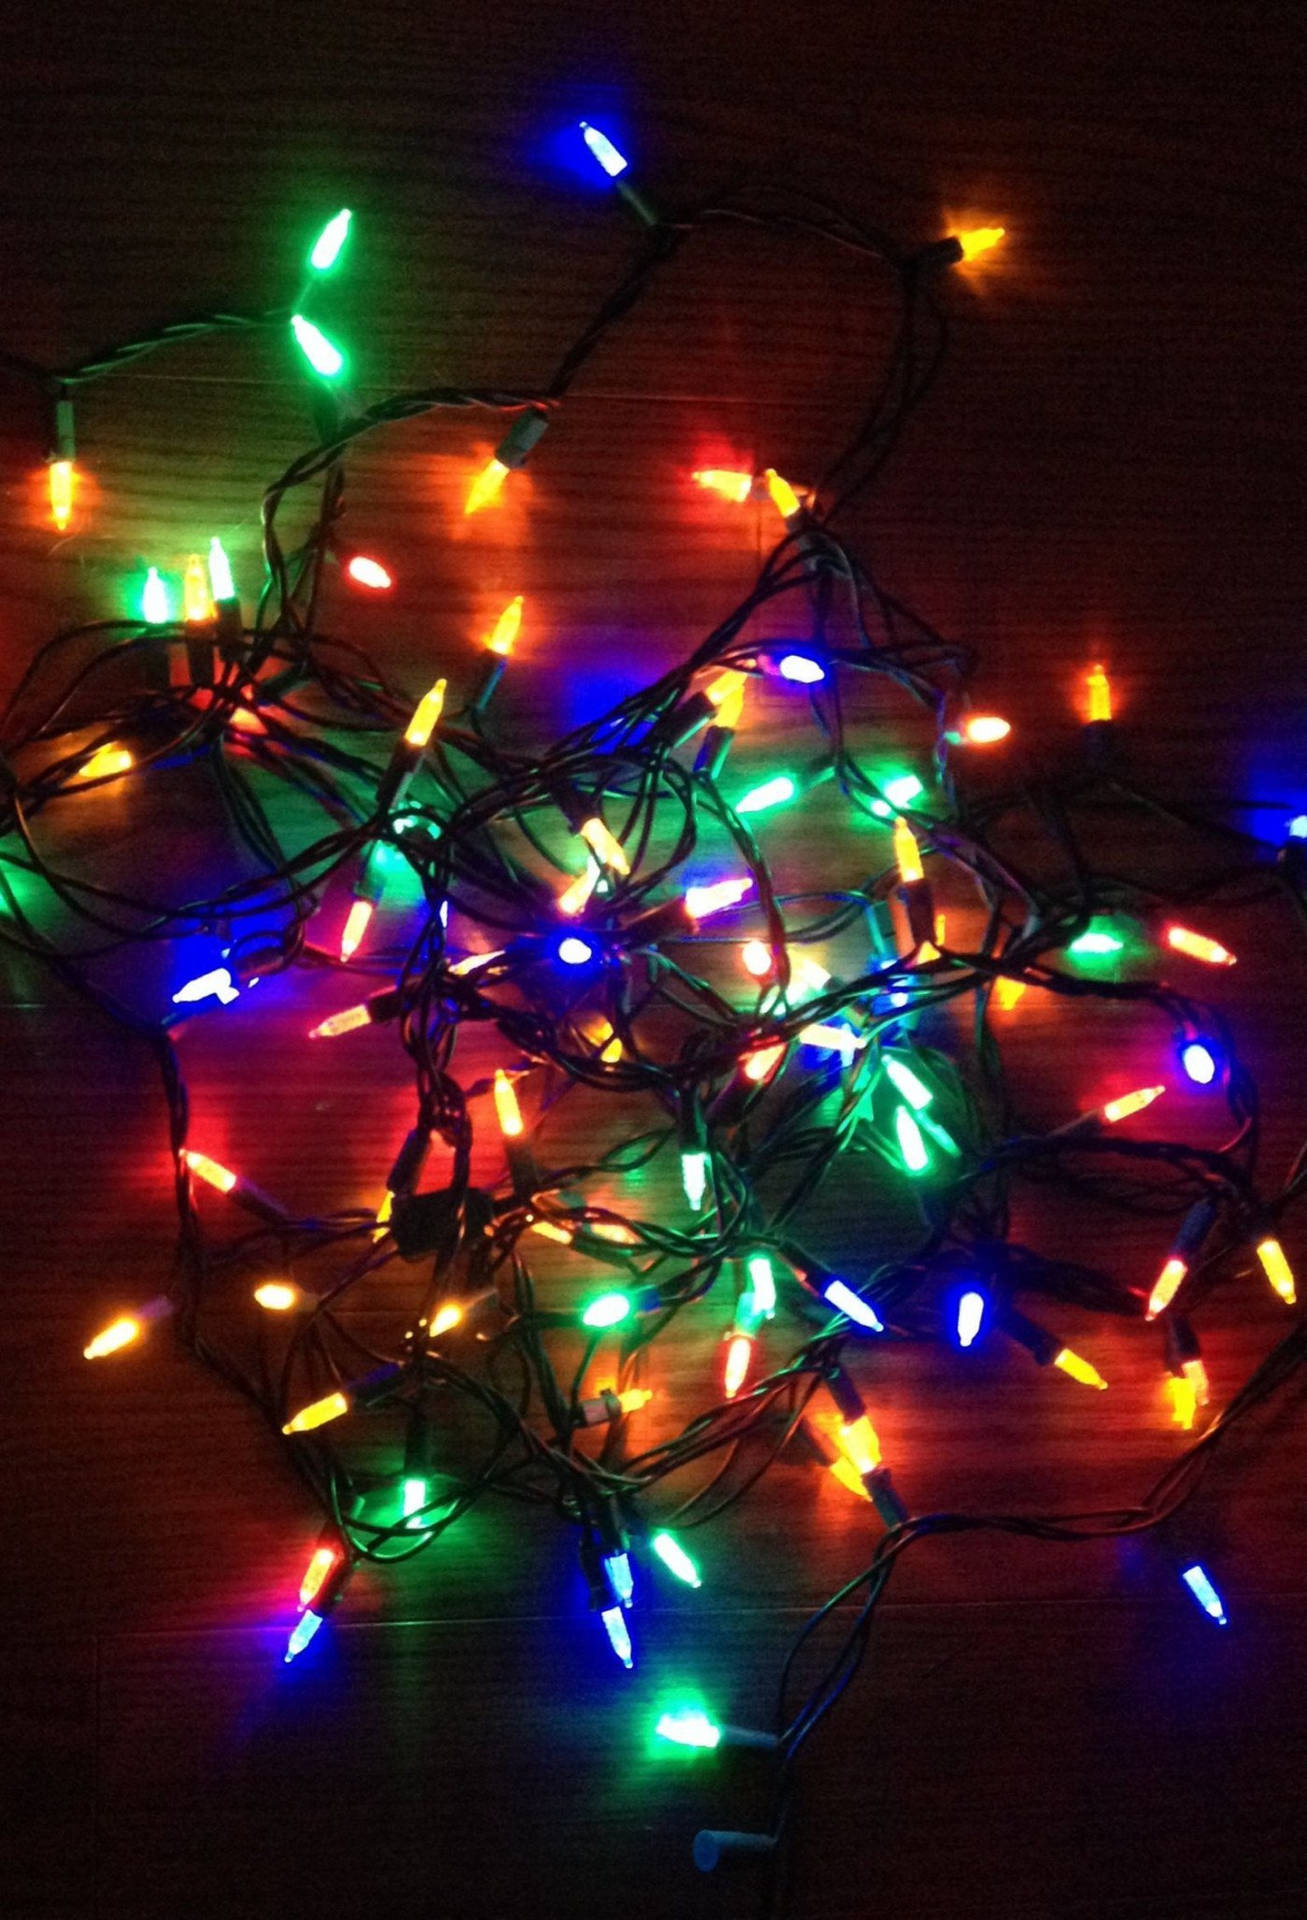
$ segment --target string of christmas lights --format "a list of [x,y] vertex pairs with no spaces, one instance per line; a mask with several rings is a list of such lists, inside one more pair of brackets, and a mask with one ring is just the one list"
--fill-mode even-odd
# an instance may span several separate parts
[[[4,713],[0,934],[155,1051],[167,1098],[180,1241],[168,1288],[116,1314],[84,1348],[93,1361],[141,1344],[161,1322],[261,1410],[320,1503],[325,1521],[299,1590],[286,1661],[305,1652],[360,1569],[424,1552],[480,1500],[522,1501],[554,1512],[579,1559],[596,1624],[620,1669],[636,1663],[640,1585],[704,1578],[684,1538],[748,1494],[780,1458],[818,1464],[876,1515],[875,1549],[795,1640],[770,1728],[735,1728],[695,1705],[669,1705],[655,1729],[671,1745],[761,1753],[768,1783],[756,1830],[698,1834],[697,1863],[762,1862],[764,1900],[780,1911],[790,1788],[799,1753],[859,1669],[891,1571],[914,1541],[971,1529],[1066,1541],[1149,1530],[1177,1513],[1230,1429],[1286,1381],[1304,1356],[1299,1322],[1214,1415],[1195,1320],[1216,1288],[1242,1288],[1252,1267],[1288,1308],[1297,1298],[1280,1224],[1307,1179],[1307,1147],[1278,1188],[1259,1181],[1257,1092],[1224,1011],[1199,996],[1237,965],[1207,921],[1266,898],[1305,918],[1301,819],[1276,843],[1147,791],[1128,764],[1107,663],[1086,665],[1079,759],[1049,773],[969,691],[977,662],[875,579],[838,527],[882,472],[945,349],[941,285],[954,269],[981,271],[1004,231],[993,226],[910,249],[797,190],[717,201],[665,218],[607,135],[584,123],[578,138],[642,229],[633,262],[551,376],[530,392],[429,388],[356,409],[344,391],[349,354],[315,315],[351,238],[347,209],[325,224],[292,300],[267,313],[194,316],[60,370],[0,356],[50,402],[49,517],[62,536],[85,516],[72,417],[81,392],[125,365],[217,330],[281,332],[299,354],[317,440],[265,492],[262,580],[250,624],[228,554],[214,537],[175,580],[150,567],[138,616],[61,631],[34,658]],[[344,543],[346,457],[359,437],[437,410],[490,411],[506,422],[493,459],[470,479],[464,513],[493,513],[558,422],[587,362],[680,248],[729,222],[804,235],[865,257],[895,290],[899,314],[886,363],[848,442],[810,486],[774,470],[695,468],[684,483],[721,512],[768,514],[776,537],[751,590],[681,664],[571,731],[526,750],[496,734],[493,706],[532,608],[514,594],[484,634],[476,671],[452,659],[408,692],[321,622],[330,569],[367,595],[396,590],[392,564]],[[917,1513],[882,1454],[867,1377],[906,1342],[1007,1340],[1073,1387],[1107,1389],[1097,1365],[1052,1330],[1064,1305],[1132,1322],[1154,1349],[1176,1428],[1191,1437],[1150,1492],[1114,1512],[1042,1516]],[[402,1047],[416,1103],[380,1200],[316,1219],[258,1185],[259,1139],[230,1168],[192,1138],[179,1046],[190,1022],[227,1019],[270,974],[336,975],[341,1005],[306,1029],[303,1046]],[[232,842],[231,878],[203,898],[173,898],[157,878],[129,893],[60,851],[68,809],[191,768]],[[999,1047],[1029,993],[1132,1015],[1150,1052],[1147,1080],[1041,1129],[1026,1114]],[[1024,1246],[1012,1233],[1013,1199],[1029,1187],[1136,1218],[1155,1241],[1155,1270],[1125,1277]],[[651,1439],[648,1352],[680,1316],[707,1337],[702,1409],[681,1431]],[[838,805],[856,827],[839,887],[782,872],[791,840],[767,831],[777,810]],[[1162,827],[1209,868],[1167,892],[1090,852],[1103,818]],[[190,952],[198,939],[215,949],[163,1006],[138,1006],[122,990],[124,952]],[[814,1223],[837,1187],[877,1222],[861,1271],[826,1265]],[[1165,1137],[1168,1083],[1176,1073],[1229,1114],[1218,1148]],[[656,1219],[620,1199],[622,1181],[677,1160],[685,1217]],[[748,771],[748,707],[779,704],[794,764]],[[399,1273],[408,1304],[380,1345],[354,1314]],[[550,1141],[573,1110],[603,1150],[560,1166]],[[1195,1561],[1175,1571],[1210,1620],[1227,1622],[1212,1573]],[[282,536],[283,513],[311,486],[318,499],[303,537]],[[891,713],[910,746],[870,749],[868,720]],[[420,891],[392,945],[397,873]]]

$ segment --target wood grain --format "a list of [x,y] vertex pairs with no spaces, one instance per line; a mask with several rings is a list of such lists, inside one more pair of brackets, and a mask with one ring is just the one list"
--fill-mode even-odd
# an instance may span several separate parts
[[[218,5],[90,11],[59,1],[0,22],[8,98],[0,129],[0,342],[53,363],[207,302],[274,303],[325,207],[357,209],[356,255],[332,302],[365,400],[413,383],[539,383],[621,269],[632,238],[618,207],[553,165],[552,131],[582,113],[620,128],[655,198],[674,206],[754,175],[795,180],[908,237],[974,214],[1005,220],[1011,240],[989,275],[949,285],[952,356],[882,488],[848,528],[892,587],[984,654],[982,690],[1051,761],[1073,741],[1075,674],[1106,652],[1141,777],[1172,794],[1237,790],[1276,820],[1305,806],[1302,605],[1303,20],[1296,6],[1107,1],[1080,18],[1035,0],[727,8],[550,4],[496,10]],[[19,963],[5,974],[3,1152],[4,1756],[12,1777],[0,1904],[19,1920],[426,1913],[571,1919],[604,1905],[639,1919],[752,1913],[751,1886],[695,1874],[688,1841],[698,1825],[751,1825],[764,1801],[748,1774],[651,1761],[643,1735],[661,1691],[692,1683],[729,1718],[767,1717],[779,1652],[802,1617],[870,1553],[868,1515],[797,1460],[697,1543],[709,1581],[702,1595],[647,1597],[638,1672],[624,1685],[578,1614],[571,1556],[549,1525],[486,1506],[404,1570],[361,1576],[314,1666],[283,1673],[278,1652],[317,1517],[260,1419],[162,1337],[104,1370],[80,1362],[87,1331],[167,1280],[172,1222],[162,1105],[146,1054]],[[963,1539],[907,1557],[863,1675],[805,1766],[796,1915],[809,1920],[901,1911],[922,1920],[1166,1920],[1181,1914],[1284,1920],[1301,1913],[1304,1567],[1302,1393],[1296,1388],[1234,1446],[1166,1540],[1067,1549]],[[729,234],[688,247],[655,297],[612,336],[502,509],[467,523],[461,493],[492,442],[489,422],[424,420],[362,449],[351,463],[350,534],[393,558],[402,587],[382,608],[333,593],[325,615],[416,691],[437,667],[459,680],[498,605],[522,590],[529,617],[495,716],[522,743],[568,725],[679,659],[747,588],[766,530],[752,512],[726,517],[685,482],[707,460],[820,472],[875,368],[890,313],[873,275],[804,241]],[[310,439],[293,368],[265,341],[160,354],[88,393],[77,423],[94,506],[74,537],[54,542],[40,520],[41,425],[23,391],[0,376],[0,688],[58,624],[114,615],[146,560],[169,568],[216,530],[253,581],[260,490]],[[1174,1454],[1150,1335],[1068,1314],[1059,1322],[1113,1382],[1093,1396],[997,1347],[968,1358],[911,1345],[865,1368],[886,1453],[914,1508],[1075,1507],[1136,1497]],[[372,1204],[409,1116],[405,1064],[382,1034],[354,1036],[308,1064],[304,1035],[345,983],[295,975],[184,1036],[195,1136],[304,1209]],[[1280,1177],[1307,1130],[1301,985],[1280,918],[1240,918],[1238,979],[1218,986],[1263,1088],[1267,1172]],[[1031,993],[1003,1031],[1032,1125],[1052,1125],[1118,1084],[1143,1041],[1107,1018],[1084,1024]],[[82,859],[123,863],[194,830],[204,799],[179,783],[163,801],[54,823]],[[1221,1295],[1202,1331],[1219,1404],[1285,1324],[1251,1274]],[[681,1327],[657,1355],[650,1438],[698,1407],[716,1328]],[[1176,1553],[1219,1558],[1233,1625],[1217,1636],[1175,1594]],[[865,843],[778,823],[777,863],[864,872]],[[1109,1229],[1030,1197],[1021,1230],[1054,1248]],[[760,700],[738,760],[742,780],[786,739],[787,710]],[[809,1226],[848,1254],[867,1250],[876,1222],[825,1200]],[[1153,1238],[1118,1230],[1102,1243],[1123,1273],[1147,1270]],[[1202,1102],[1175,1096],[1175,1130],[1206,1140]],[[655,1171],[638,1196],[651,1210],[675,1204],[671,1177]],[[383,1275],[363,1311],[385,1320],[403,1280]],[[560,1158],[589,1124],[581,1107],[556,1132]]]

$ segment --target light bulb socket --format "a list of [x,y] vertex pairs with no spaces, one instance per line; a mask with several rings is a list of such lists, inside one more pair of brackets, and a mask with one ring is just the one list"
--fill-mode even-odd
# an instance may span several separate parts
[[494,459],[510,470],[521,468],[531,452],[547,430],[550,423],[548,415],[538,408],[530,408],[519,415],[512,423],[507,433],[495,450]]
[[720,1867],[733,1868],[768,1857],[775,1851],[779,1840],[777,1834],[727,1830],[704,1829],[695,1834],[693,1842],[693,1857],[695,1866],[704,1873],[716,1871]]

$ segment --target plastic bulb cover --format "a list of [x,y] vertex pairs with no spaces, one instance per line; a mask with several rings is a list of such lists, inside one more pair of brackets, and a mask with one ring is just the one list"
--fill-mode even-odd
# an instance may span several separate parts
[[604,1556],[604,1567],[613,1591],[622,1606],[629,1608],[633,1602],[634,1582],[629,1553],[625,1550]]
[[1103,664],[1092,665],[1086,675],[1086,688],[1088,696],[1088,719],[1090,723],[1109,723],[1112,719],[1112,697],[1110,681]]
[[266,1282],[255,1288],[253,1297],[257,1304],[266,1311],[277,1312],[287,1312],[292,1310],[301,1302],[302,1290],[294,1284],[282,1282]]
[[1256,1251],[1266,1277],[1279,1296],[1290,1306],[1296,1303],[1296,1287],[1293,1273],[1278,1239],[1269,1235],[1258,1243]]
[[896,1089],[911,1107],[919,1111],[930,1105],[933,1098],[933,1092],[906,1063],[895,1056],[887,1054],[884,1059],[885,1073]]
[[435,682],[418,704],[405,732],[404,741],[411,748],[424,749],[428,744],[442,713],[447,683],[443,677]]
[[494,1079],[494,1100],[500,1131],[505,1138],[518,1138],[524,1133],[524,1124],[516,1094],[512,1081],[503,1069],[496,1069]]
[[579,125],[586,146],[605,173],[612,179],[628,169],[629,163],[606,134],[582,120]]
[[1004,239],[1006,230],[1003,226],[992,225],[962,231],[955,236],[961,248],[964,262],[970,262],[995,248]]
[[303,1408],[282,1426],[282,1432],[287,1435],[309,1432],[342,1416],[349,1411],[350,1402],[346,1394],[340,1391],[334,1391]]
[[298,1603],[301,1608],[308,1608],[319,1594],[330,1575],[339,1563],[341,1556],[338,1548],[328,1545],[321,1545],[314,1552],[307,1566],[299,1588]]
[[620,842],[612,833],[604,821],[597,816],[592,816],[580,825],[579,834],[588,844],[596,860],[621,876],[628,876],[631,870],[628,858]]
[[487,649],[505,658],[509,656],[520,631],[523,616],[524,596],[519,594],[507,605],[497,619],[495,626],[486,642]]
[[1011,732],[1011,724],[998,715],[972,715],[961,725],[961,739],[971,745],[986,745],[995,744],[1008,737]]
[[589,942],[577,937],[569,936],[559,942],[557,948],[558,960],[570,966],[585,965],[594,958],[595,950]]
[[1067,951],[1073,955],[1090,957],[1115,955],[1123,950],[1124,942],[1118,936],[1102,930],[1086,930],[1069,943]]
[[465,515],[473,515],[497,498],[509,471],[508,466],[496,458],[492,458],[476,477],[469,491],[464,508]]
[[323,1624],[325,1616],[316,1613],[309,1609],[304,1612],[290,1635],[284,1656],[284,1663],[289,1664],[308,1647]]
[[309,365],[321,378],[329,380],[337,377],[343,372],[345,363],[343,354],[314,323],[299,313],[292,315],[290,325],[296,342]]
[[665,1530],[661,1530],[652,1536],[650,1543],[651,1549],[671,1574],[685,1585],[698,1589],[702,1584],[702,1579],[696,1563],[671,1533]]
[[796,797],[798,790],[797,782],[789,774],[781,774],[773,777],[745,793],[736,803],[735,812],[744,815],[765,811],[788,802]]
[[119,1350],[137,1340],[143,1331],[142,1321],[135,1315],[123,1315],[112,1322],[91,1340],[83,1350],[83,1357],[89,1360],[99,1359]]
[[1183,926],[1172,924],[1167,927],[1165,937],[1167,944],[1174,950],[1209,965],[1230,966],[1236,964],[1236,956],[1217,941]]
[[763,476],[770,502],[787,522],[795,517],[802,511],[802,504],[797,493],[790,483],[773,468],[767,468]]
[[1158,1085],[1139,1089],[1108,1102],[1101,1109],[1102,1118],[1109,1124],[1114,1124],[1146,1108],[1166,1091],[1165,1085]]
[[623,1610],[619,1605],[602,1610],[601,1618],[611,1646],[618,1659],[627,1670],[632,1670],[634,1666],[632,1641]]
[[728,1339],[723,1376],[723,1393],[727,1400],[734,1399],[747,1379],[752,1359],[754,1343],[752,1336],[747,1333],[736,1333]]
[[150,625],[167,624],[171,617],[171,608],[168,590],[156,567],[152,566],[148,570],[142,594],[141,609],[144,622]]
[[183,576],[183,611],[185,621],[189,624],[201,624],[212,618],[213,606],[210,591],[208,568],[201,556],[193,555],[188,559]]
[[718,469],[703,469],[692,472],[691,479],[698,485],[736,504],[743,504],[748,500],[753,488],[753,474],[743,472]]
[[1217,1076],[1218,1068],[1216,1055],[1208,1045],[1201,1041],[1189,1041],[1181,1050],[1181,1064],[1186,1075],[1193,1084],[1204,1086],[1211,1085]]
[[984,1320],[986,1307],[985,1295],[975,1290],[968,1290],[962,1294],[958,1302],[956,1320],[956,1328],[959,1347],[965,1349],[970,1347],[977,1338]]
[[235,987],[230,970],[226,967],[218,967],[187,982],[172,995],[173,1004],[189,1004],[211,997],[216,997],[224,1006],[239,997],[239,990]]
[[360,1003],[329,1016],[309,1031],[309,1038],[334,1038],[372,1023],[368,1004]]
[[1215,1623],[1224,1626],[1228,1625],[1228,1619],[1220,1596],[1205,1570],[1198,1562],[1181,1571],[1181,1577],[1198,1605]]
[[708,885],[693,885],[686,889],[684,897],[686,908],[693,920],[699,921],[738,903],[754,886],[753,880],[750,876],[730,879]]
[[352,557],[347,564],[345,571],[350,580],[356,585],[372,591],[386,591],[393,587],[393,577],[381,563],[368,556],[359,554]]
[[926,1171],[929,1165],[929,1157],[919,1126],[911,1111],[905,1106],[900,1106],[895,1110],[894,1123],[900,1153],[905,1168],[912,1176]]
[[742,944],[740,951],[741,962],[747,972],[755,978],[763,978],[772,970],[773,956],[770,947],[762,940],[750,940]]
[[1063,1348],[1054,1356],[1053,1365],[1078,1383],[1097,1390],[1106,1390],[1108,1383],[1092,1364],[1069,1348]]
[[190,1172],[223,1193],[230,1194],[238,1183],[238,1176],[204,1153],[187,1149],[182,1156]]
[[662,1714],[656,1724],[655,1733],[658,1737],[678,1745],[709,1750],[715,1749],[721,1741],[721,1729],[700,1709],[684,1709]]
[[208,565],[210,589],[213,600],[218,603],[233,601],[236,597],[235,584],[229,559],[219,538],[215,536],[210,541]]
[[361,945],[374,911],[373,903],[365,899],[355,899],[352,903],[342,932],[340,944],[340,958],[344,961],[349,960]]
[[82,764],[78,770],[79,777],[88,780],[108,778],[130,770],[134,763],[130,750],[107,744],[101,747]]
[[1146,1318],[1150,1320],[1155,1318],[1168,1307],[1178,1291],[1188,1271],[1186,1260],[1173,1254],[1165,1263],[1151,1291],[1146,1308]]
[[822,1296],[830,1306],[858,1325],[870,1331],[879,1333],[884,1331],[884,1326],[873,1306],[859,1295],[842,1280],[833,1278],[823,1287]]
[[777,664],[777,672],[781,678],[797,684],[812,685],[824,682],[827,677],[825,667],[811,656],[797,653],[787,653],[781,656]]
[[582,1324],[592,1329],[600,1330],[619,1325],[628,1318],[634,1309],[630,1295],[620,1292],[610,1292],[599,1296],[588,1304],[582,1314]]
[[62,533],[67,529],[72,516],[74,488],[74,466],[72,461],[67,459],[56,459],[49,463],[49,495],[52,521],[56,530]]
[[310,253],[308,263],[311,270],[318,273],[329,272],[337,263],[349,232],[352,215],[350,208],[342,209],[328,221],[319,235]]
[[682,1151],[681,1158],[681,1173],[683,1190],[691,1209],[697,1211],[702,1205],[707,1185],[709,1166],[709,1157],[706,1151],[700,1150]]
[[841,1445],[860,1476],[871,1474],[881,1464],[882,1455],[878,1437],[867,1416],[862,1414],[852,1422],[841,1424],[838,1430]]
[[901,882],[905,885],[912,885],[924,880],[924,870],[917,840],[907,822],[900,817],[895,820],[893,831],[893,850]]
[[756,1313],[765,1318],[771,1318],[776,1310],[777,1296],[774,1276],[770,1258],[765,1255],[753,1255],[746,1262],[746,1273]]

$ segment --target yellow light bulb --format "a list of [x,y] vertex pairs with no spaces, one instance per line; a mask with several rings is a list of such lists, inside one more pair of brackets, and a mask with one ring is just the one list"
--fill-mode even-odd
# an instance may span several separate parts
[[1112,720],[1112,695],[1110,681],[1105,668],[1100,662],[1090,667],[1086,675],[1086,686],[1088,697],[1088,718],[1091,723],[1106,723]]
[[309,1038],[337,1037],[371,1023],[371,1016],[367,1003],[359,1003],[351,1007],[329,1016],[309,1031]]
[[917,954],[917,964],[926,964],[942,958],[941,948],[946,932],[946,915],[942,912],[937,912],[934,917],[934,938],[923,942]]
[[1182,1374],[1192,1387],[1198,1404],[1207,1405],[1209,1398],[1209,1383],[1205,1366],[1200,1357],[1182,1362]]
[[717,704],[713,725],[721,731],[733,733],[738,730],[742,716],[744,701],[744,685],[729,690]]
[[238,1177],[236,1173],[226,1168],[206,1154],[187,1149],[182,1156],[190,1172],[224,1194],[231,1193],[238,1183]]
[[704,696],[718,711],[717,725],[729,725],[720,717],[723,706],[737,694],[741,695],[748,682],[748,675],[741,670],[727,669],[719,675],[704,688]]
[[965,230],[955,236],[961,247],[964,262],[969,263],[998,246],[1005,236],[1006,229],[1002,226],[994,225]]
[[603,1019],[592,1033],[587,1036],[595,1046],[599,1048],[599,1060],[606,1064],[614,1064],[623,1057],[622,1042],[609,1021]]
[[281,1313],[293,1310],[302,1299],[302,1289],[292,1284],[277,1282],[265,1282],[255,1289],[253,1298],[266,1311]]
[[862,1500],[869,1501],[871,1496],[861,1476],[851,1460],[842,1455],[837,1455],[829,1464],[829,1470],[834,1478],[847,1490]]
[[872,1473],[881,1463],[882,1455],[878,1437],[867,1416],[863,1414],[850,1423],[841,1424],[838,1429],[840,1443],[860,1476]]
[[716,469],[694,470],[690,477],[697,484],[736,504],[742,504],[748,500],[753,487],[753,474],[729,470]]
[[617,1396],[623,1414],[629,1414],[643,1408],[653,1397],[652,1390],[643,1388],[632,1388],[624,1391]]
[[1197,1398],[1193,1382],[1182,1375],[1169,1375],[1166,1383],[1171,1405],[1171,1415],[1173,1422],[1185,1431],[1191,1430],[1196,1419]]
[[496,458],[492,458],[476,477],[466,499],[464,513],[469,516],[474,514],[493,501],[498,495],[510,468]]
[[994,997],[1001,1010],[1010,1011],[1019,1001],[1027,990],[1027,982],[1005,977],[997,980],[994,990]]
[[1068,1348],[1063,1348],[1054,1357],[1053,1364],[1078,1383],[1099,1390],[1106,1390],[1108,1383],[1091,1363]]
[[598,861],[590,854],[585,871],[570,883],[559,896],[556,904],[559,912],[569,918],[580,913],[588,902],[601,875],[602,869]]
[[763,941],[754,939],[743,943],[740,952],[741,962],[748,973],[757,978],[765,977],[772,969],[773,959],[771,948]]
[[91,780],[109,778],[129,770],[135,764],[130,750],[107,744],[98,749],[78,770],[80,778]]
[[95,1360],[119,1350],[139,1338],[143,1330],[141,1321],[134,1315],[123,1315],[111,1323],[95,1336],[83,1350],[85,1359]]
[[1288,1305],[1296,1304],[1296,1289],[1294,1276],[1278,1238],[1271,1236],[1264,1239],[1257,1245],[1256,1252],[1265,1274],[1272,1287]]
[[383,1239],[386,1235],[393,1210],[394,1194],[387,1190],[376,1213],[373,1237],[374,1242]]
[[442,713],[447,683],[443,677],[436,681],[429,691],[424,695],[415,710],[404,735],[405,742],[410,748],[424,749],[428,744]]
[[67,459],[56,459],[49,463],[49,496],[52,521],[57,531],[64,532],[70,523],[73,508],[74,488],[74,466],[72,461]]
[[519,593],[503,610],[486,642],[487,649],[505,658],[509,656],[522,624],[524,596]]
[[803,508],[795,489],[774,468],[767,468],[763,476],[769,499],[786,521],[795,518]]
[[550,1240],[558,1244],[569,1246],[574,1243],[575,1233],[573,1229],[547,1219],[538,1218],[530,1222],[530,1230],[539,1236]]
[[969,744],[977,746],[995,744],[1008,737],[1011,732],[1011,723],[999,716],[982,714],[968,717],[962,724],[960,731],[961,739]]
[[447,1301],[440,1306],[432,1317],[429,1327],[429,1335],[434,1338],[450,1330],[461,1322],[464,1316],[462,1307],[455,1301]]
[[213,616],[213,607],[208,569],[204,560],[199,555],[191,555],[188,559],[183,578],[183,606],[184,620],[191,624],[200,624],[209,621]]
[[336,1390],[302,1409],[283,1425],[282,1432],[287,1435],[311,1431],[340,1417],[348,1411],[350,1403],[346,1394]]
[[505,1138],[521,1137],[524,1131],[524,1124],[513,1084],[504,1069],[496,1069],[494,1079],[494,1099],[500,1130]]
[[1165,1263],[1151,1291],[1146,1310],[1146,1318],[1151,1320],[1157,1317],[1172,1301],[1188,1271],[1187,1262],[1180,1257],[1173,1255]]
[[583,822],[578,830],[591,849],[597,861],[622,876],[628,876],[632,870],[624,849],[599,816],[593,816]]
[[1164,1085],[1157,1085],[1136,1090],[1106,1103],[1100,1110],[1102,1119],[1111,1125],[1145,1108],[1167,1091]]
[[901,883],[905,885],[916,884],[924,879],[924,870],[917,840],[910,827],[904,819],[897,817],[893,829],[893,853],[898,866]]

